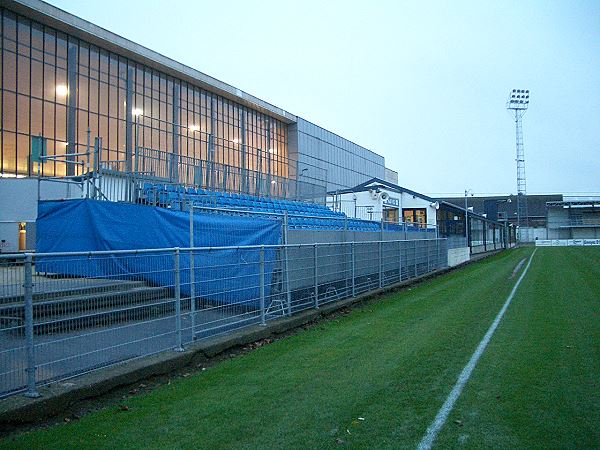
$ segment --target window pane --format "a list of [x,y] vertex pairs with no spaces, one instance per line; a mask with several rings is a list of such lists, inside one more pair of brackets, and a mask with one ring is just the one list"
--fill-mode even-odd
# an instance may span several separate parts
[[29,135],[17,134],[17,173],[25,175],[28,174],[30,139]]
[[16,129],[16,94],[10,92],[4,91],[3,94],[3,112],[2,110],[3,120],[2,125],[4,130],[15,131]]
[[44,102],[43,107],[43,136],[47,138],[54,139],[54,104],[49,102]]
[[41,62],[35,61],[31,61],[31,95],[38,98],[42,98],[43,92],[43,66]]
[[17,100],[17,132],[22,133],[29,135],[29,97],[22,95],[18,95]]
[[18,66],[17,70],[18,74],[18,93],[29,95],[30,91],[30,61],[28,57],[20,56],[18,58]]
[[36,136],[42,133],[42,101],[37,99],[32,99],[31,102],[31,135]]
[[55,140],[60,141],[66,142],[66,126],[67,108],[62,105],[56,105],[56,133]]
[[54,101],[56,93],[55,74],[55,69],[53,65],[44,64],[44,100]]
[[[16,41],[16,28],[17,30],[15,17],[13,14],[3,10],[4,15],[3,28],[3,34],[5,41],[9,40]],[[13,147],[14,149],[14,144]]]
[[4,131],[3,134],[3,145],[2,149],[3,151],[3,172],[5,173],[16,174],[16,137],[15,133]]
[[16,91],[16,56],[14,53],[4,50],[3,53],[3,88],[13,91]]

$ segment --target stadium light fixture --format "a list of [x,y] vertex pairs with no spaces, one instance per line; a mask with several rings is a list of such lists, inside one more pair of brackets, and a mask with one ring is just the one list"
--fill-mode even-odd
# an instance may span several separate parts
[[132,115],[137,118],[139,116],[143,115],[143,110],[139,108],[134,108],[132,111]]
[[57,96],[63,97],[68,95],[68,88],[67,86],[63,84],[60,84],[56,86],[56,92]]
[[512,89],[509,94],[507,101],[507,109],[520,110],[525,110],[528,108],[529,100],[529,90],[521,89]]
[[189,128],[190,131],[195,132],[200,131],[200,126],[198,125],[190,125]]

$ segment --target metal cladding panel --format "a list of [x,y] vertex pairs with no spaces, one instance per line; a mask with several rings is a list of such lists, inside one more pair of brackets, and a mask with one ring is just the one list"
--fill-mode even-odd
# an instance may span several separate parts
[[298,159],[307,164],[327,170],[327,187],[329,191],[351,187],[373,178],[385,178],[385,161],[384,157],[309,122],[299,117],[295,128],[298,134]]

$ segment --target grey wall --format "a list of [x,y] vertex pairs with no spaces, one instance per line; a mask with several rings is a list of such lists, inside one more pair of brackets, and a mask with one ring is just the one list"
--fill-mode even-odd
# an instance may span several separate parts
[[399,183],[398,172],[388,168],[385,168],[385,181],[387,181],[397,185]]
[[384,179],[386,174],[384,157],[354,143],[303,119],[298,117],[297,123],[289,125],[288,143],[290,155],[298,161],[299,171],[306,167],[305,176],[310,176],[311,171],[317,174],[316,177],[326,174],[328,191],[353,187],[374,177]]
[[[18,251],[19,222],[26,222],[27,233],[26,238],[28,251],[35,249],[35,224],[37,217],[38,182],[36,178],[0,178],[0,253],[9,253]],[[82,194],[81,188],[75,184],[59,183],[43,180],[40,186],[40,199],[45,200],[51,200],[73,198],[81,198]]]

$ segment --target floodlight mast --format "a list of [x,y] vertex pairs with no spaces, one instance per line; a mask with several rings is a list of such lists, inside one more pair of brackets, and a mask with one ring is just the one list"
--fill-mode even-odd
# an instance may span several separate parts
[[528,227],[528,212],[526,192],[526,186],[525,163],[522,124],[522,118],[528,108],[529,102],[529,90],[519,89],[512,89],[509,94],[506,106],[508,111],[514,116],[516,131],[516,151],[517,173],[517,224],[520,230],[520,236]]

